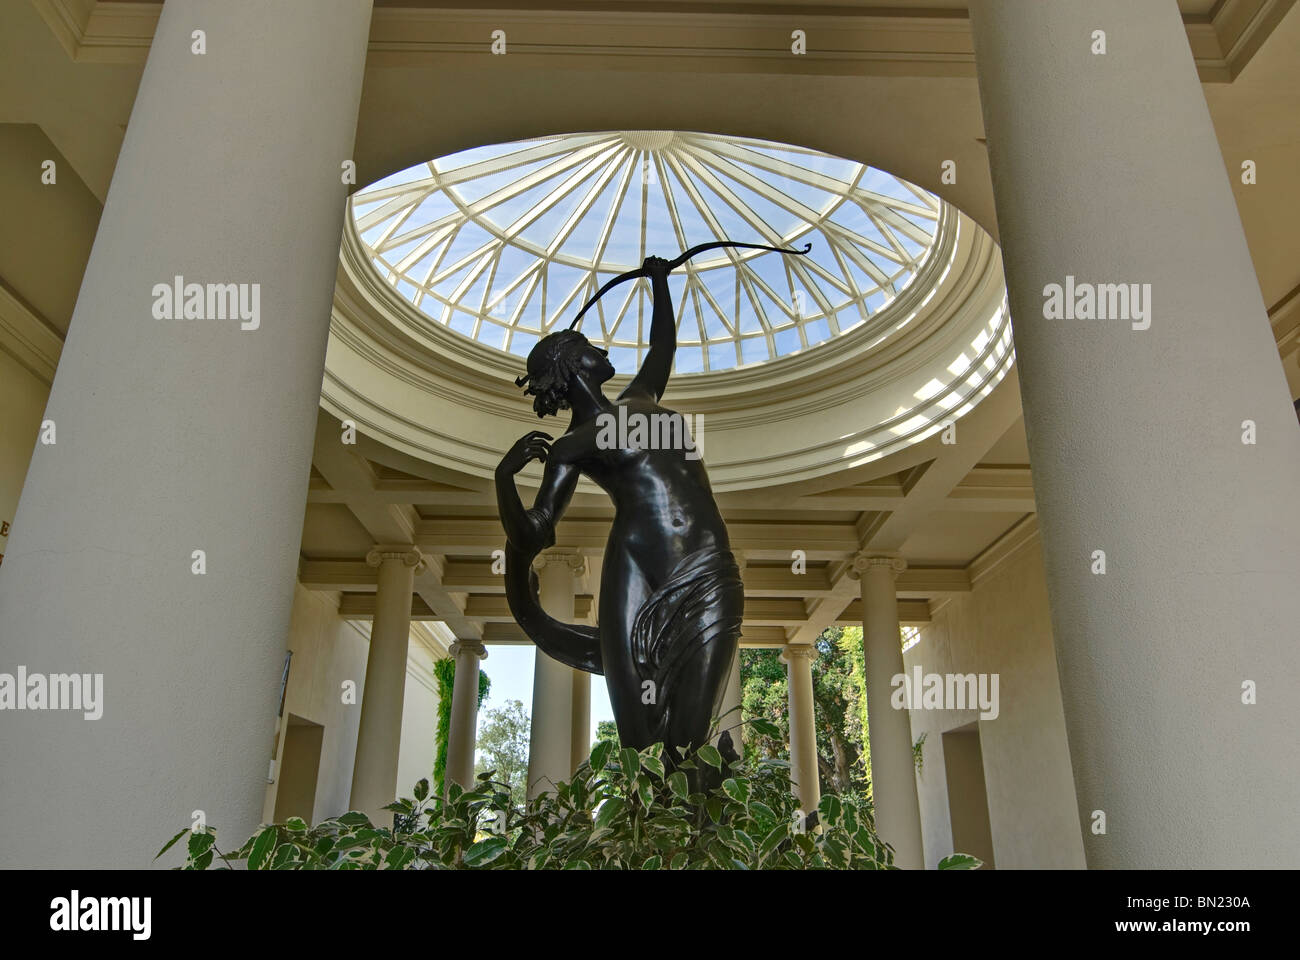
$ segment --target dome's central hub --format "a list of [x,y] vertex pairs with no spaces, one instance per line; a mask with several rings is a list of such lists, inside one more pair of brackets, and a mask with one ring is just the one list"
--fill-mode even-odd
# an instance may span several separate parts
[[626,131],[622,133],[623,140],[630,146],[637,150],[659,151],[664,149],[672,143],[675,134],[671,131]]

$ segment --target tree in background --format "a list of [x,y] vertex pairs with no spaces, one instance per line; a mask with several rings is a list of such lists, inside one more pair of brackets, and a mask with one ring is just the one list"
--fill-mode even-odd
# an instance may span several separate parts
[[[433,667],[438,689],[438,717],[435,738],[435,754],[433,770],[433,778],[436,795],[443,796],[456,661],[452,656],[434,662]],[[490,680],[486,672],[480,670],[477,706],[481,707],[490,689]]]
[[741,665],[742,717],[746,720],[762,718],[776,724],[780,731],[779,736],[766,736],[758,733],[747,726],[742,735],[744,739],[744,759],[749,766],[764,758],[789,760],[788,688],[786,666],[780,662],[778,649],[741,649]]
[[526,788],[530,734],[530,716],[519,699],[506,700],[503,707],[488,710],[479,729],[477,741],[479,756],[476,766],[476,774],[495,770],[495,780],[509,784],[512,802],[521,809],[526,803]]
[[[822,793],[869,795],[869,757],[861,628],[830,627],[815,641],[818,655],[811,661],[819,777]],[[742,708],[746,720],[759,716],[778,725],[780,736],[767,736],[746,728],[745,758],[750,764],[762,758],[789,759],[788,687],[786,666],[779,660],[780,650],[746,649],[741,652]]]
[[871,778],[870,743],[868,720],[868,707],[865,682],[865,658],[862,626],[843,628],[839,643],[841,649],[849,658],[851,665],[851,674],[858,694],[856,706],[856,724],[861,730],[859,764],[861,776],[867,784],[866,790],[869,797]]
[[847,628],[831,627],[816,640],[818,653],[813,669],[813,686],[817,735],[819,776],[823,792],[865,795],[869,792],[869,748],[867,736],[864,661],[860,627]]
[[[616,751],[619,749],[620,745],[616,724],[613,720],[602,720],[597,722],[597,736],[596,743],[608,741],[612,743]],[[592,744],[593,748],[597,744]]]

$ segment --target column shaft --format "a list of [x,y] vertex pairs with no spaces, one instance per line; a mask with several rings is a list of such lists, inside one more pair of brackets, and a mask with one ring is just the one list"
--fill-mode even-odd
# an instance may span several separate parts
[[[5,554],[0,593],[6,663],[34,671],[103,674],[103,716],[92,722],[73,712],[8,713],[0,743],[0,781],[0,865],[7,867],[139,867],[148,865],[164,837],[201,811],[233,847],[260,821],[299,546],[346,192],[340,166],[352,153],[371,10],[371,0],[287,0],[283,2],[168,0],[161,11],[44,416],[57,424],[57,443],[37,446]],[[167,319],[161,292],[179,277],[187,284],[242,284],[249,321],[202,298],[204,319]],[[61,823],[64,841],[54,844],[31,823]],[[95,817],[85,817],[86,785],[93,784]],[[206,32],[206,54],[191,52],[198,29]]]
[[872,786],[877,834],[895,848],[895,862],[902,868],[920,869],[924,867],[918,799],[909,712],[905,709],[894,709],[891,703],[892,677],[904,673],[894,576],[905,566],[902,561],[870,557],[855,558],[855,569],[861,580],[861,597],[864,614],[863,633]]
[[589,758],[592,742],[590,725],[591,719],[591,674],[571,668],[572,691],[571,696],[571,772],[576,770],[581,763]]
[[[1291,682],[1300,674],[1300,517],[1295,494],[1300,468],[1300,434],[1218,144],[1175,2],[971,0],[972,27],[1007,280],[1064,707],[1087,860],[1092,868],[1280,867],[1300,864],[1298,721]],[[1107,284],[1136,285],[1144,306],[1112,319],[1064,319],[1046,304],[1053,284],[1077,290]],[[1256,443],[1242,443],[1247,420],[1254,425]],[[1105,31],[1106,53],[1096,53],[1099,30]],[[1234,174],[1246,157],[1225,158]]]
[[[573,745],[573,670],[553,659],[538,649],[535,661],[528,776],[528,797],[533,797],[571,776]],[[539,597],[544,610],[553,617],[568,622],[574,621],[577,572],[582,569],[582,558],[579,554],[563,551],[551,551],[540,556],[536,562],[539,578]]]
[[368,560],[379,568],[376,607],[369,644],[350,800],[351,809],[366,812],[377,826],[386,826],[391,823],[392,813],[381,809],[397,797],[397,776],[409,643],[410,619],[415,568],[420,561],[418,550],[372,551]]
[[717,712],[720,718],[718,740],[724,731],[730,733],[733,747],[737,753],[743,756],[744,729],[741,725],[743,717],[741,708],[742,694],[740,678],[740,661],[741,655],[739,647],[732,662],[722,694],[721,702]]
[[484,645],[478,642],[461,640],[453,644],[451,652],[456,659],[446,765],[445,784],[455,782],[468,789],[475,781],[475,755],[480,663],[487,655]]
[[816,655],[816,649],[812,644],[788,645],[781,657],[788,665],[789,741],[792,777],[801,808],[807,816],[816,810],[820,800],[820,793],[811,662]]

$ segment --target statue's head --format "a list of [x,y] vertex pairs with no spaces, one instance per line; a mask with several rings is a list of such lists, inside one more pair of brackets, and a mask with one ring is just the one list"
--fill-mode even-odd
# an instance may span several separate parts
[[608,359],[608,351],[595,346],[581,333],[575,330],[560,330],[541,339],[531,351],[526,362],[527,374],[515,380],[517,386],[525,387],[525,394],[534,396],[533,406],[539,417],[555,414],[569,407],[569,390],[575,378],[584,378],[591,386],[597,386],[610,378],[616,372]]

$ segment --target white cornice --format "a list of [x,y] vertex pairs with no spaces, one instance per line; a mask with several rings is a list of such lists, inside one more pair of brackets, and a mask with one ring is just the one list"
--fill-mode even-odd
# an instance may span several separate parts
[[[1235,79],[1292,6],[1296,0],[1222,0],[1214,9],[1211,23],[1220,53],[1213,66],[1227,75],[1222,78],[1229,81]],[[1212,66],[1208,62],[1204,65],[1198,60],[1203,78],[1206,68]]]
[[1010,528],[991,545],[970,562],[966,569],[972,588],[988,577],[1004,563],[1018,555],[1026,548],[1038,542],[1039,531],[1036,513],[1027,515]]
[[47,385],[52,383],[64,342],[54,329],[0,283],[0,349],[14,357],[17,361]]
[[52,31],[71,59],[77,60],[80,48],[85,38],[85,29],[96,0],[32,0],[33,5]]
[[[670,70],[857,76],[975,77],[974,56],[967,11],[878,7],[859,13],[834,5],[775,10],[760,3],[719,12],[700,2],[695,10],[654,11],[570,9],[540,10],[377,7],[372,17],[367,67],[380,68],[438,65],[453,67],[488,61],[506,69],[553,68],[564,65],[595,69]],[[144,63],[156,27],[161,3],[82,0],[31,0],[71,58],[77,62]],[[1229,82],[1237,76],[1295,0],[1222,0],[1212,18],[1185,16],[1184,25],[1202,82]],[[492,30],[506,30],[508,55],[493,57],[489,51]],[[796,56],[791,53],[791,31],[805,30],[808,52]]]

